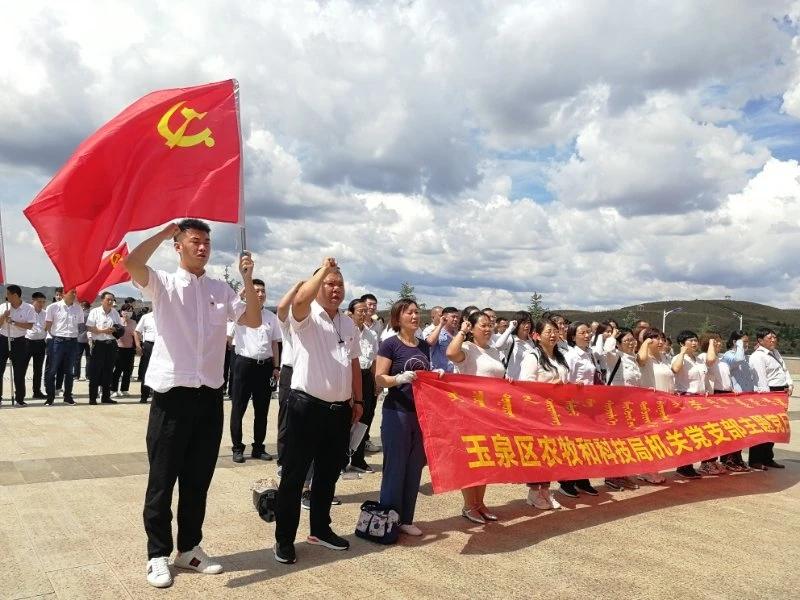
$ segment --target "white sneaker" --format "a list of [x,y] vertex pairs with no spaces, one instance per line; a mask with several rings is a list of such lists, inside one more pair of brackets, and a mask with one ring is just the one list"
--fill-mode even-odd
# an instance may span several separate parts
[[548,493],[540,486],[529,488],[528,495],[526,501],[527,504],[541,510],[551,510],[551,505],[548,499]]
[[149,584],[157,588],[165,588],[172,585],[173,579],[169,569],[168,557],[157,557],[149,560],[147,570],[147,580]]
[[373,442],[372,440],[368,440],[365,444],[365,451],[373,453],[379,452],[382,450],[382,446],[378,443]]
[[122,397],[127,397],[129,396],[129,392],[127,391],[122,391],[121,394]]
[[400,524],[400,530],[404,533],[411,536],[421,536],[423,533],[421,529],[412,524]]
[[544,491],[544,493],[546,496],[552,510],[559,510],[563,508],[561,504],[556,500],[549,488]]
[[122,393],[118,391],[115,391],[113,395],[113,396],[118,398],[122,397]]
[[220,574],[223,570],[223,566],[207,555],[199,545],[191,550],[177,555],[173,562],[174,566],[185,569],[190,569],[205,574]]

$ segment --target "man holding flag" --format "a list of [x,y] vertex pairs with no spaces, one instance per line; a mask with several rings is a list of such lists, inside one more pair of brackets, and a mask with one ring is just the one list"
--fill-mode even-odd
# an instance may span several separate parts
[[[217,459],[223,427],[222,370],[228,317],[247,327],[258,328],[261,324],[261,305],[252,281],[253,261],[247,253],[240,258],[239,268],[244,284],[245,302],[223,281],[209,278],[204,272],[211,251],[210,230],[207,224],[195,219],[186,219],[177,224],[172,223],[134,249],[123,262],[135,283],[152,302],[158,335],[144,383],[154,391],[147,432],[147,446],[150,469],[143,516],[148,540],[148,582],[155,587],[167,587],[173,583],[167,560],[173,549],[171,500],[175,481],[179,483],[177,554],[174,566],[209,574],[221,573],[222,566],[206,555],[200,546],[207,494]],[[146,263],[161,243],[171,239],[179,258],[179,268],[173,273],[152,270]]]

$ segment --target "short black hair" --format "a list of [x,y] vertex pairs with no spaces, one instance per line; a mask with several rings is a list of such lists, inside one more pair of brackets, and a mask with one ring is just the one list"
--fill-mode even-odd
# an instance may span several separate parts
[[100,298],[101,300],[105,298],[107,296],[105,295],[110,295],[116,299],[115,295],[111,292],[107,290],[105,291],[104,291],[100,294]]
[[735,330],[731,332],[727,342],[727,349],[731,349],[735,347],[736,342],[747,335],[743,330]]
[[697,339],[698,335],[694,332],[690,330],[683,330],[677,336],[676,340],[679,345],[683,346],[686,341],[693,338]]
[[59,286],[54,289],[54,293],[62,293],[63,295],[64,289],[64,288]]
[[21,296],[22,292],[21,287],[15,284],[11,284],[6,287],[6,292],[9,293],[19,296]]
[[773,329],[766,327],[759,327],[755,332],[756,340],[760,340],[772,334],[777,336],[777,333]]
[[349,303],[348,308],[349,313],[353,313],[357,304],[361,303],[365,303],[365,301],[361,298],[355,298]]
[[32,300],[41,299],[46,299],[46,296],[41,292],[37,291],[32,293]]
[[172,240],[176,241],[181,233],[185,233],[186,231],[191,229],[201,231],[210,234],[210,228],[208,224],[201,220],[192,218],[188,218],[180,221],[177,224],[179,231]]
[[266,287],[266,286],[263,280],[255,278],[252,280],[253,285],[260,285],[264,287]]
[[456,307],[450,306],[448,306],[443,309],[442,314],[459,313],[460,311]]
[[377,303],[378,301],[376,296],[370,293],[364,293],[360,299],[363,301],[371,300]]

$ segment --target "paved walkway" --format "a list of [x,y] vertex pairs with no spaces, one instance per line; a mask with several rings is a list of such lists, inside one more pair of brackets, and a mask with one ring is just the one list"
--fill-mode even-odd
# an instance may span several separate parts
[[[141,515],[147,468],[144,441],[148,409],[131,398],[116,406],[87,406],[85,383],[77,383],[77,406],[33,404],[27,408],[0,407],[0,551],[5,573],[0,579],[0,598],[315,598],[610,598],[793,598],[800,586],[797,549],[800,532],[800,441],[778,447],[778,458],[788,466],[782,471],[730,475],[689,482],[669,481],[667,485],[562,502],[571,508],[555,513],[542,513],[525,505],[523,485],[491,485],[486,498],[502,517],[501,523],[475,527],[460,517],[460,494],[433,496],[426,470],[416,521],[427,535],[386,548],[364,542],[352,536],[360,502],[377,497],[380,473],[338,483],[337,492],[345,504],[333,508],[334,529],[352,541],[349,553],[297,544],[298,563],[291,566],[276,564],[271,554],[274,526],[263,523],[252,508],[249,486],[253,480],[276,473],[274,463],[231,463],[227,430],[210,494],[203,543],[208,552],[221,558],[226,571],[217,577],[179,571],[172,589],[156,590],[147,585],[144,574],[146,557]],[[277,405],[270,408],[269,449],[274,452]],[[794,428],[800,426],[800,400],[793,399],[790,412]],[[307,514],[304,510],[298,539],[308,534]],[[371,456],[374,467],[380,467],[380,454]]]

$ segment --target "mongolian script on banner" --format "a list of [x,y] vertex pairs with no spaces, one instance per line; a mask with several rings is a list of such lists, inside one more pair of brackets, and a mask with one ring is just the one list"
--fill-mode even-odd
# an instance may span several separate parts
[[787,394],[781,392],[699,396],[679,396],[641,388],[510,382],[499,379],[458,375],[438,377],[436,373],[420,372],[412,388],[435,493],[439,493],[487,483],[519,483],[630,475],[668,469],[714,457],[767,441],[788,442],[790,435]]

